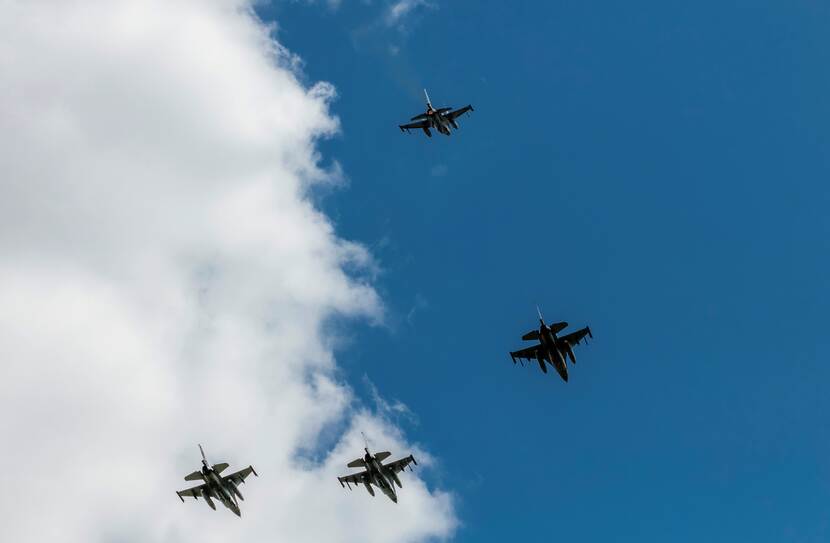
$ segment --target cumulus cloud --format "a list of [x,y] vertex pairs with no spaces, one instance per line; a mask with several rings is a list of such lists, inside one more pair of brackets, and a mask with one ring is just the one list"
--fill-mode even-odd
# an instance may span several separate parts
[[[361,449],[361,429],[395,453],[414,449],[387,417],[362,407],[338,376],[327,321],[336,316],[383,320],[383,306],[371,285],[372,256],[361,245],[341,239],[307,196],[313,186],[339,175],[336,165],[324,168],[315,143],[340,129],[328,106],[336,93],[328,83],[305,88],[296,75],[297,59],[278,45],[245,0],[11,0],[0,4],[0,245],[0,416],[6,489],[0,501],[4,516],[3,538],[9,541],[184,541],[403,542],[450,536],[456,524],[451,497],[407,473],[401,503],[342,492],[334,477]],[[198,467],[197,441],[203,443],[212,462],[229,461],[233,468],[254,464],[261,476],[246,484],[242,520],[225,510],[211,511],[201,502],[180,503],[173,492],[187,486],[181,477]],[[430,455],[413,447],[429,465]]]
[[391,26],[399,24],[405,17],[413,12],[420,7],[429,7],[432,5],[425,0],[396,0],[389,5],[387,9],[385,19],[387,24]]

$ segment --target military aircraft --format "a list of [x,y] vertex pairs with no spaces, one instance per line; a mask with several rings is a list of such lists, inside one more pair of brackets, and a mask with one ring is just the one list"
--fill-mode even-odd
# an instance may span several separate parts
[[450,128],[459,129],[456,119],[468,111],[473,111],[473,107],[470,104],[453,112],[451,107],[444,107],[436,109],[432,105],[426,90],[424,89],[427,107],[426,112],[415,116],[410,120],[415,122],[399,126],[402,132],[409,132],[410,129],[422,129],[427,136],[432,137],[431,128],[436,129],[439,133],[449,136],[451,135]]
[[207,461],[201,445],[199,445],[202,457],[202,467],[200,471],[195,471],[183,478],[187,481],[203,480],[204,484],[184,490],[175,492],[184,503],[184,497],[188,496],[198,500],[199,496],[203,497],[209,506],[214,510],[217,509],[212,499],[217,499],[240,518],[241,514],[237,499],[245,500],[238,488],[239,484],[244,483],[245,478],[251,474],[258,475],[252,466],[223,477],[219,474],[230,466],[226,463],[221,463],[210,466]]
[[545,322],[537,306],[537,311],[539,315],[540,326],[538,330],[533,330],[525,334],[522,339],[526,341],[539,341],[539,344],[509,353],[515,365],[517,359],[536,360],[543,372],[547,373],[545,362],[550,363],[557,371],[564,381],[568,382],[568,374],[566,360],[566,355],[570,358],[572,363],[577,363],[572,347],[578,344],[587,336],[593,338],[590,328],[586,327],[561,337],[556,335],[568,326],[567,322],[552,323],[549,327]]
[[352,490],[351,484],[358,485],[363,484],[371,496],[375,495],[372,485],[376,486],[396,504],[398,500],[394,486],[403,487],[397,474],[402,471],[411,463],[418,464],[412,455],[384,465],[382,461],[391,456],[391,452],[382,452],[372,455],[366,446],[364,457],[348,463],[347,466],[353,468],[366,468],[361,472],[337,478],[341,485]]

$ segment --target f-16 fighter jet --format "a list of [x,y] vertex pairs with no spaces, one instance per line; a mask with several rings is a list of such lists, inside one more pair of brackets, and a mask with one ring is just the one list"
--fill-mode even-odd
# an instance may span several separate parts
[[428,95],[426,89],[424,89],[427,107],[426,112],[415,116],[411,120],[416,122],[398,126],[402,132],[409,132],[410,129],[422,129],[427,136],[432,137],[431,128],[447,136],[451,135],[450,128],[459,129],[456,119],[468,111],[473,111],[473,107],[470,104],[453,112],[451,107],[434,108],[431,103]]
[[366,468],[362,472],[337,478],[342,487],[352,489],[351,484],[358,485],[363,484],[371,496],[375,495],[372,485],[376,486],[396,504],[398,500],[394,486],[403,487],[397,474],[402,471],[411,463],[418,465],[412,455],[384,465],[382,462],[392,454],[388,452],[382,452],[372,455],[367,446],[364,458],[359,458],[347,464],[350,468]]
[[590,328],[586,327],[561,337],[556,335],[568,326],[567,322],[554,323],[549,326],[545,324],[540,311],[536,308],[539,315],[540,326],[538,330],[533,330],[525,334],[522,339],[526,341],[539,341],[540,344],[510,353],[513,363],[518,359],[536,360],[543,372],[547,374],[546,362],[554,367],[565,382],[569,381],[566,360],[566,355],[570,358],[572,363],[577,363],[572,347],[580,343],[586,336],[593,338]]
[[183,478],[187,481],[204,480],[204,484],[177,492],[183,503],[186,496],[198,499],[201,495],[213,510],[217,509],[212,499],[217,499],[235,514],[242,517],[237,499],[245,500],[238,488],[251,473],[258,476],[254,468],[250,466],[234,473],[223,477],[219,474],[230,466],[226,463],[221,463],[210,466],[207,461],[201,445],[198,445],[202,455],[202,467],[200,471],[196,471]]

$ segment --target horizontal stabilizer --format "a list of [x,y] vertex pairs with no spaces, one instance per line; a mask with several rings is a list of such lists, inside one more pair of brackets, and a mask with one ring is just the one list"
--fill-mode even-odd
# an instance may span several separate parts
[[390,456],[391,456],[391,452],[385,451],[387,452],[380,452],[375,455],[376,460],[380,462],[381,462]]
[[228,463],[219,463],[213,465],[212,468],[217,474],[219,474],[230,466],[229,465]]
[[535,340],[539,340],[540,338],[538,330],[533,330],[521,336],[523,337],[521,338],[526,341]]
[[427,117],[429,116],[425,113],[414,116],[409,120],[414,121],[425,119],[429,118]]
[[202,474],[200,471],[195,471],[185,477],[184,480],[189,481],[203,480]]
[[347,467],[354,468],[365,467],[365,463],[363,459],[362,458],[358,458],[358,459],[352,461],[347,464]]
[[557,322],[559,323],[554,323],[550,325],[550,328],[552,332],[556,334],[557,333],[563,330],[568,327],[568,323],[566,322]]

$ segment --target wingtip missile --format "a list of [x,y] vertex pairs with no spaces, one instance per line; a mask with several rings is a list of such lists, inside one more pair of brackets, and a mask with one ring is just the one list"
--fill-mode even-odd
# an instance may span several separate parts
[[258,477],[258,474],[255,469],[251,466],[249,466],[249,467],[254,475]]
[[179,497],[183,504],[185,502],[183,498],[179,492],[177,491],[176,493],[178,497]]
[[415,465],[419,465],[418,464],[413,455],[410,455],[410,458]]
[[345,488],[345,486],[343,482],[339,476],[338,478],[338,482],[340,483],[342,488]]

